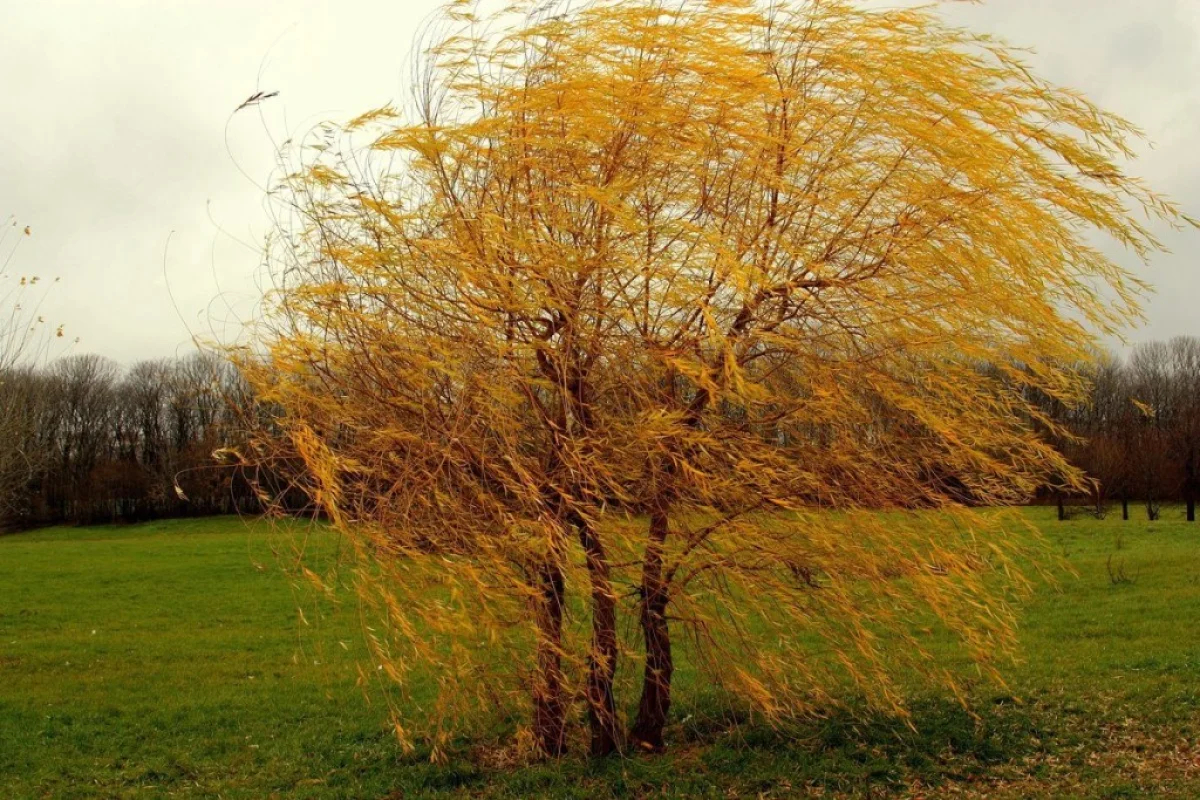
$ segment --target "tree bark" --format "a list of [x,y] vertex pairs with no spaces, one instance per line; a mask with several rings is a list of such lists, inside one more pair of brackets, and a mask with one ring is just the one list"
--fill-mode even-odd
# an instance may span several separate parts
[[1195,500],[1193,495],[1190,492],[1186,500],[1186,520],[1189,522],[1195,522]]
[[533,725],[535,738],[543,754],[552,757],[561,756],[565,751],[565,719],[566,705],[563,698],[562,651],[562,630],[565,583],[561,564],[552,557],[538,569],[536,607],[535,612],[538,631],[537,661],[538,669],[533,690]]
[[609,562],[602,541],[590,523],[583,520],[576,520],[581,544],[585,552],[591,586],[592,606],[592,638],[587,687],[590,730],[590,754],[597,757],[608,756],[621,747],[621,733],[616,711],[613,683],[618,657],[616,596],[612,586]]
[[652,752],[662,752],[665,748],[663,734],[669,710],[673,662],[666,610],[669,600],[669,590],[664,573],[664,544],[668,533],[669,521],[665,511],[656,510],[651,514],[650,529],[641,585],[642,599],[640,619],[645,641],[646,657],[641,698],[631,738],[639,748]]
[[1063,495],[1060,492],[1057,496],[1057,515],[1059,521],[1063,521],[1066,519]]
[[1128,499],[1123,496],[1121,501],[1122,505],[1122,517],[1123,521],[1129,521],[1129,516]]

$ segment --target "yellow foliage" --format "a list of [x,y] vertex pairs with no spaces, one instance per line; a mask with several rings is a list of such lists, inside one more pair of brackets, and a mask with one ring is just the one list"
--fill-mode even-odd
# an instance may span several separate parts
[[[1135,127],[1032,75],[1003,44],[943,25],[933,9],[866,11],[844,2],[629,1],[516,6],[485,22],[464,2],[450,8],[448,36],[431,51],[414,118],[372,111],[299,152],[274,250],[277,284],[261,321],[258,353],[241,359],[267,407],[278,409],[257,443],[262,458],[286,469],[355,547],[362,598],[383,626],[369,637],[383,673],[404,688],[416,662],[439,665],[436,708],[398,706],[400,735],[432,737],[437,752],[454,723],[533,696],[535,737],[545,751],[562,749],[562,716],[582,692],[596,730],[620,735],[620,700],[638,679],[617,661],[647,664],[633,738],[656,750],[670,677],[668,612],[692,659],[737,699],[779,718],[831,701],[848,677],[880,705],[902,703],[889,678],[900,665],[934,661],[918,629],[948,631],[988,674],[1016,647],[1011,595],[1026,585],[1014,560],[1026,540],[1006,518],[964,507],[1019,502],[1044,483],[1077,484],[1080,478],[1037,434],[1036,391],[1072,404],[1085,388],[1070,366],[1091,360],[1094,340],[1136,316],[1142,285],[1090,244],[1090,234],[1108,235],[1144,259],[1160,247],[1146,219],[1190,225],[1176,207],[1124,172]],[[643,633],[625,642],[608,613],[639,621]],[[601,697],[615,669],[617,708]]]

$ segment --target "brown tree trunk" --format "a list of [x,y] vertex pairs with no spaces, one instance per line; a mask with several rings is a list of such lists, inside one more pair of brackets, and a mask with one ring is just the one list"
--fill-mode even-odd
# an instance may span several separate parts
[[1057,515],[1059,521],[1063,521],[1066,519],[1063,495],[1060,492],[1057,496]]
[[1121,501],[1122,505],[1122,517],[1123,521],[1129,521],[1129,514],[1128,499],[1123,496]]
[[1195,499],[1197,480],[1194,449],[1189,449],[1184,466],[1184,479],[1183,484],[1186,507],[1186,521],[1195,523]]
[[656,510],[651,514],[650,529],[641,585],[642,599],[640,619],[645,641],[646,655],[642,692],[637,715],[631,734],[632,740],[639,748],[652,752],[662,752],[665,748],[663,733],[669,711],[673,663],[670,638],[666,615],[669,593],[664,570],[664,544],[668,531],[668,518],[665,512]]
[[563,697],[563,679],[561,662],[563,609],[565,583],[561,565],[556,561],[549,561],[540,567],[537,575],[536,620],[538,631],[537,661],[538,669],[533,690],[533,722],[534,734],[540,749],[546,756],[557,757],[565,753],[565,717],[566,707]]
[[611,583],[610,566],[602,542],[591,525],[583,520],[576,520],[581,544],[585,552],[591,585],[592,605],[592,639],[587,687],[591,738],[589,751],[592,756],[608,756],[620,748],[621,733],[616,711],[613,683],[618,657],[616,596]]

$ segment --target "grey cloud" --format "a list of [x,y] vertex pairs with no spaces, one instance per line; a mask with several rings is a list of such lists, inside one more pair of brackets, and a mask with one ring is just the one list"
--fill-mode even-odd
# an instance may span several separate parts
[[[229,117],[236,105],[258,88],[281,92],[260,109],[267,129],[280,136],[324,118],[341,118],[404,96],[412,39],[436,0],[0,0],[0,217],[13,213],[34,226],[35,236],[22,247],[19,266],[25,271],[63,278],[47,310],[84,340],[79,347],[125,360],[171,354],[187,347],[188,329],[203,332],[228,316],[218,292],[241,312],[253,305],[258,256],[217,231],[208,214],[230,233],[254,246],[268,227],[260,192],[239,173],[233,159],[258,181],[267,179],[273,155],[257,110]],[[1185,0],[993,0],[980,4],[947,3],[944,12],[952,21],[1035,49],[1027,58],[1037,71],[1056,82],[1079,88],[1103,106],[1140,124],[1156,146],[1143,148],[1134,170],[1200,216],[1200,90],[1200,2]],[[1194,308],[1200,286],[1194,266],[1200,235],[1162,232],[1173,252],[1140,272],[1159,288],[1147,307],[1149,324],[1133,334],[1134,340],[1200,332]]]

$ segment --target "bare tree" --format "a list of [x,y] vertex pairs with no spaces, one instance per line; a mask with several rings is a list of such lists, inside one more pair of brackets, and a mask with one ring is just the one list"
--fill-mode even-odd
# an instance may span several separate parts
[[14,271],[15,257],[22,243],[30,234],[30,229],[19,224],[15,218],[9,217],[0,228],[0,439],[3,443],[0,453],[0,526],[20,524],[28,515],[28,485],[44,462],[44,451],[34,446],[35,427],[39,412],[39,405],[45,397],[40,380],[29,367],[39,362],[45,353],[51,338],[49,328],[39,312],[47,287],[36,276],[20,275]]
[[1200,492],[1200,339],[1192,337],[1176,337],[1168,343],[1171,375],[1173,412],[1169,434],[1169,451],[1177,471],[1179,488],[1186,506],[1186,521],[1194,522],[1197,496]]
[[1128,367],[1133,402],[1142,413],[1142,422],[1133,429],[1135,443],[1129,455],[1136,471],[1136,483],[1146,508],[1148,518],[1155,521],[1159,517],[1163,500],[1169,497],[1179,485],[1171,459],[1171,430],[1174,422],[1176,397],[1172,382],[1170,349],[1163,341],[1140,344],[1131,354]]

